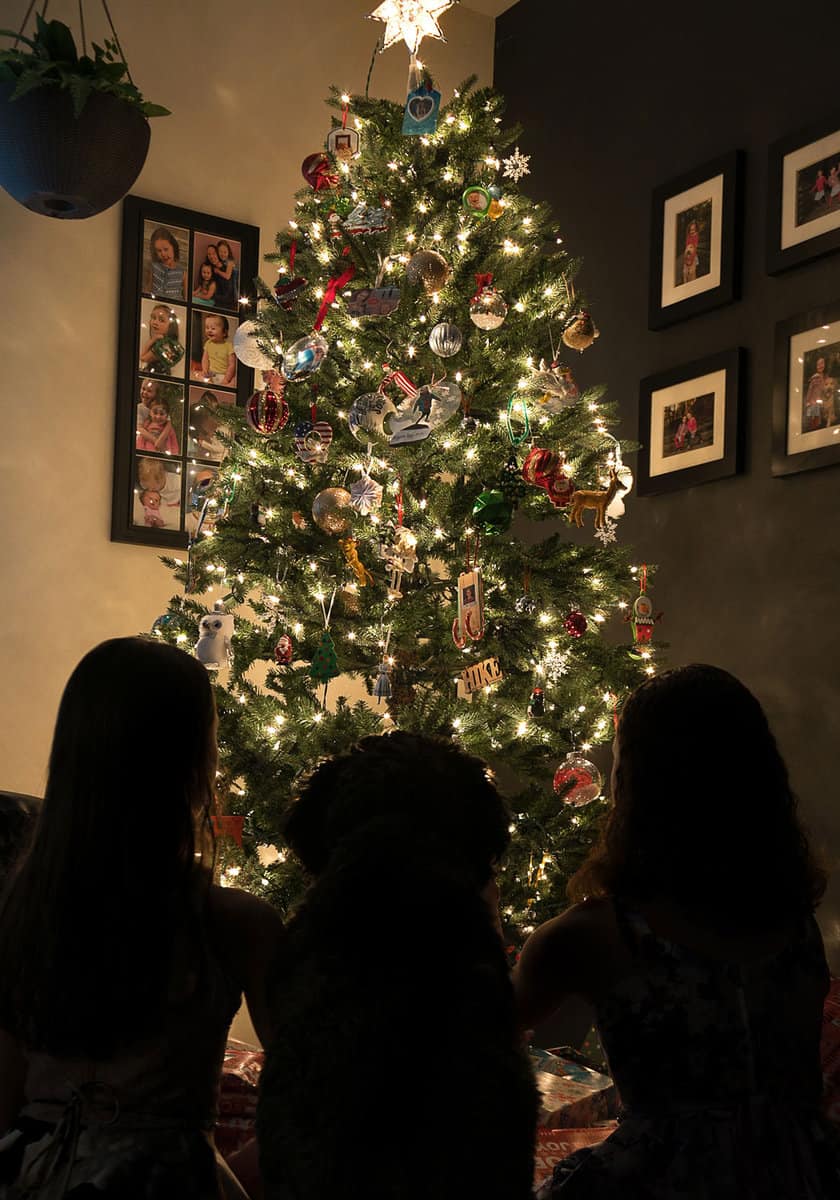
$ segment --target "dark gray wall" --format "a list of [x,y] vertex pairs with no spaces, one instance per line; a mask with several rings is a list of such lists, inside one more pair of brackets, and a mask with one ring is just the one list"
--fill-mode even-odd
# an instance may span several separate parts
[[[602,336],[574,365],[579,384],[605,383],[622,408],[622,436],[636,438],[638,381],[646,375],[740,344],[748,350],[746,466],[741,476],[656,498],[630,498],[618,532],[645,559],[660,564],[652,596],[665,617],[657,632],[670,643],[669,662],[710,661],[735,672],[762,700],[788,762],[806,821],[833,864],[840,846],[838,774],[840,680],[838,638],[840,567],[840,466],[777,480],[770,475],[773,326],[779,320],[840,299],[840,254],[771,278],[764,271],[767,146],[771,141],[840,110],[840,89],[828,49],[840,36],[840,13],[829,5],[815,11],[746,0],[709,0],[699,7],[649,0],[642,6],[611,0],[593,3],[522,0],[497,21],[496,85],[508,97],[508,117],[525,125],[520,149],[533,156],[526,191],[553,204],[569,250],[584,257],[581,280]],[[736,147],[747,152],[742,301],[656,333],[647,331],[650,201],[652,188]],[[840,969],[840,880],[835,877],[819,916],[835,969]],[[714,786],[715,747],[699,744],[686,730],[686,753]]]

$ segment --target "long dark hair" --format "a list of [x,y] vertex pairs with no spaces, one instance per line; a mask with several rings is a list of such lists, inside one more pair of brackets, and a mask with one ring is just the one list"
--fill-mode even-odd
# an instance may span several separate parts
[[211,874],[213,844],[210,813],[216,759],[213,696],[205,669],[187,654],[164,643],[142,638],[119,638],[102,643],[83,658],[65,686],[56,721],[45,796],[30,847],[12,879],[0,909],[0,1023],[29,1047],[57,1054],[105,1057],[160,1026],[172,983],[174,940],[192,919]]
[[626,701],[618,728],[613,804],[600,841],[568,886],[571,900],[614,894],[631,900],[666,898],[709,927],[760,931],[814,911],[825,891],[826,875],[813,858],[783,761],[761,705],[748,689],[729,673],[713,666],[695,664],[669,671],[642,684]]

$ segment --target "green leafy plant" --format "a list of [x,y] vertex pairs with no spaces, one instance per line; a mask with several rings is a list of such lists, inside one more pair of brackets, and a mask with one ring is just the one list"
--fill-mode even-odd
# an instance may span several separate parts
[[110,94],[139,110],[146,118],[169,115],[167,108],[146,101],[128,74],[128,67],[116,42],[105,39],[103,47],[92,42],[93,58],[86,54],[79,55],[72,33],[68,26],[57,20],[46,21],[38,14],[35,35],[31,39],[7,30],[0,30],[0,35],[14,38],[29,49],[15,47],[0,51],[0,83],[16,84],[9,100],[14,100],[37,88],[44,87],[59,88],[70,92],[76,118],[80,115],[89,97],[95,92]]

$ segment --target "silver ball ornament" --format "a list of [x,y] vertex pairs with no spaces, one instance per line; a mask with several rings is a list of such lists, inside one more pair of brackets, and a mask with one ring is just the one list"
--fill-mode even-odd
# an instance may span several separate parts
[[434,326],[430,333],[429,344],[432,351],[440,357],[445,358],[453,356],[459,352],[462,346],[463,338],[461,331],[454,323],[440,322]]

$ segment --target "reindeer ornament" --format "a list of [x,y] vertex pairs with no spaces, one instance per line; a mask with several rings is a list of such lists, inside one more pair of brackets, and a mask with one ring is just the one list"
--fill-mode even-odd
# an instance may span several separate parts
[[620,491],[626,490],[626,486],[618,477],[615,468],[610,468],[609,477],[609,484],[606,490],[577,490],[572,493],[569,508],[569,519],[579,527],[583,527],[583,511],[591,508],[595,512],[594,525],[596,529],[604,528],[606,509]]

